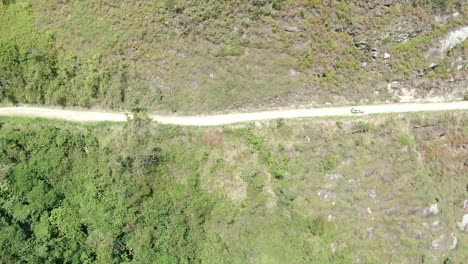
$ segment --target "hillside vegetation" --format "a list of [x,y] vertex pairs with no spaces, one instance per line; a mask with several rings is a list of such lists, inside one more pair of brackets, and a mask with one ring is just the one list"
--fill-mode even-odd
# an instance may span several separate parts
[[336,104],[395,101],[437,97],[448,99],[462,97],[466,87],[466,42],[450,51],[445,58],[435,59],[424,55],[446,32],[467,24],[468,13],[463,1],[450,0],[420,1],[383,0],[379,1],[257,0],[251,1],[238,0],[222,1],[197,0],[131,1],[97,0],[68,1],[32,0],[19,1],[3,0],[0,5],[0,100],[5,102],[121,109],[137,104],[152,110],[179,112],[205,112],[235,109],[265,108],[283,106]]
[[124,124],[82,125],[71,123],[30,119],[0,118],[0,256],[3,263],[443,263],[461,263],[468,258],[468,235],[455,226],[466,211],[468,119],[466,112],[455,113],[382,116],[369,120],[338,119],[326,122],[313,120],[291,121],[284,120],[219,128],[185,128],[159,125],[147,121],[143,114]]

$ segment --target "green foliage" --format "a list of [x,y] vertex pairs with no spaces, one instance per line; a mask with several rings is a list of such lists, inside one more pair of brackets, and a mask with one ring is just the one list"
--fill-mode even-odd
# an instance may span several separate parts
[[401,145],[405,146],[410,145],[413,143],[413,139],[411,135],[407,134],[403,134],[400,138],[400,141]]
[[19,59],[17,47],[12,43],[0,39],[0,101],[2,101],[10,95],[9,88],[17,86],[22,83],[21,74],[19,71]]
[[[209,263],[215,260],[234,262],[247,262],[247,252],[254,248],[263,254],[257,258],[260,262],[285,260],[287,258],[326,259],[331,253],[326,245],[307,242],[307,235],[316,236],[318,240],[327,233],[326,223],[296,215],[291,219],[272,212],[266,231],[262,221],[263,215],[256,213],[257,207],[256,203],[264,201],[264,179],[254,163],[242,173],[242,179],[248,183],[251,202],[244,204],[250,209],[241,214],[240,208],[221,198],[202,190],[204,172],[200,168],[205,156],[199,154],[207,150],[188,150],[191,146],[182,144],[175,148],[171,141],[187,132],[175,128],[154,126],[143,115],[144,111],[136,108],[135,113],[143,114],[119,127],[82,127],[65,124],[47,124],[35,121],[1,123],[0,130],[0,221],[0,254],[8,262],[74,263]],[[265,143],[263,138],[251,132],[246,132],[246,136],[274,177],[283,177],[286,160],[279,161]],[[244,221],[254,221],[254,225],[246,227],[241,225],[228,232],[242,233],[247,246],[239,247],[239,241],[229,236],[221,239],[220,235],[225,231],[217,228],[224,222],[237,226]],[[290,244],[301,243],[310,248],[324,247],[320,256],[311,255],[300,247],[287,246],[281,239],[284,228],[293,230],[293,234],[286,236]],[[180,180],[181,175],[173,175],[174,166],[187,175],[185,180]],[[268,235],[270,239],[259,239],[260,232]],[[286,255],[280,252],[279,248],[285,248]],[[279,146],[279,154],[285,147]]]
[[177,14],[181,14],[184,10],[184,6],[183,1],[173,0],[165,0],[164,3],[164,8],[168,11]]
[[332,170],[337,167],[338,164],[339,166],[340,160],[339,156],[335,155],[336,154],[332,154],[327,156],[321,161],[321,163],[323,170],[328,171]]
[[[466,138],[466,117],[462,114],[413,114],[406,118],[379,118],[380,125],[372,125],[372,135],[356,133],[357,121],[346,119],[337,120],[338,130],[333,123],[322,124],[315,120],[289,121],[281,124],[279,130],[274,122],[261,128],[187,128],[152,124],[144,115],[144,107],[133,107],[134,113],[142,115],[123,124],[85,125],[34,119],[0,118],[0,255],[5,263],[335,263],[351,263],[359,257],[365,263],[400,262],[417,262],[426,249],[424,244],[407,235],[407,228],[399,222],[421,226],[428,219],[415,215],[406,219],[405,213],[438,200],[448,219],[456,218],[460,211],[451,209],[446,200],[462,205],[466,186],[458,184],[463,180],[464,154],[446,149],[456,149]],[[223,135],[221,144],[207,144],[202,136],[214,130]],[[459,244],[460,248],[452,251],[454,263],[465,258],[465,245]],[[428,234],[430,241],[450,231],[450,225],[441,225],[435,234]],[[380,226],[376,237],[366,238],[369,227]],[[388,209],[398,205],[403,215],[387,215]],[[364,212],[374,206],[383,207],[364,217],[356,212]],[[370,194],[373,189],[378,197],[389,197],[380,205]],[[412,151],[401,151],[401,144],[411,146]],[[449,136],[439,138],[441,130]],[[398,223],[386,220],[398,217]],[[393,255],[397,247],[401,255]],[[430,129],[436,123],[438,129]]]
[[425,1],[424,1],[426,5],[427,6],[432,9],[439,11],[446,11],[449,7],[455,3],[455,1],[453,0],[427,0]]
[[244,48],[242,45],[238,44],[223,48],[219,51],[217,55],[221,57],[230,56],[239,56],[243,54],[244,52]]
[[13,102],[18,102],[40,104],[53,104],[89,107],[96,104],[98,100],[111,108],[121,107],[125,99],[125,89],[127,85],[126,65],[124,63],[106,67],[98,57],[84,61],[73,55],[59,61],[55,45],[55,39],[54,34],[40,29],[35,26],[34,18],[31,7],[25,4],[15,4],[5,8],[0,7],[0,101],[7,99]]
[[15,0],[2,0],[1,3],[2,4],[6,6],[8,5],[13,4],[17,1]]
[[280,11],[282,8],[284,3],[282,3],[286,1],[284,0],[273,0],[272,3],[272,8],[278,11]]
[[326,220],[322,217],[318,217],[310,222],[309,225],[310,232],[315,235],[323,235],[326,231],[326,225],[327,227]]
[[357,132],[362,133],[366,133],[371,131],[374,127],[374,125],[372,123],[368,122],[359,121],[356,126]]
[[[204,235],[202,225],[212,205],[211,198],[193,186],[173,183],[165,173],[156,141],[150,141],[151,133],[143,123],[131,123],[117,140],[123,148],[115,146],[101,146],[93,135],[81,130],[76,131],[49,126],[28,125],[20,130],[10,126],[2,126],[0,136],[0,165],[14,167],[1,182],[0,203],[2,215],[0,242],[1,255],[14,262],[21,260],[26,261],[80,263],[97,261],[102,263],[119,262],[132,259],[140,263],[151,259],[176,263],[186,263],[199,262],[197,245]],[[144,211],[137,218],[135,213],[140,210]],[[34,249],[26,254],[28,248]],[[10,243],[18,246],[9,247]],[[142,236],[149,238],[144,241]]]
[[246,130],[245,134],[248,142],[258,151],[263,162],[267,165],[272,176],[276,179],[283,179],[286,174],[287,168],[287,164],[289,160],[286,158],[282,160],[278,161],[274,156],[272,150],[268,148],[264,142],[264,139],[259,135],[254,134],[251,130]]

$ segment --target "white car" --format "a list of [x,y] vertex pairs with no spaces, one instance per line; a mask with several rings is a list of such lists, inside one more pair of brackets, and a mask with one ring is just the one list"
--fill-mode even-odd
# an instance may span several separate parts
[[351,113],[354,114],[362,114],[365,112],[359,109],[351,108]]

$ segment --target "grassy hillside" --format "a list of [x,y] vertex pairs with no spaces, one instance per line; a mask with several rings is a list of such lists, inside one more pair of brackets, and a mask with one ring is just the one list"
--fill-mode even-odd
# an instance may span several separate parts
[[[305,1],[281,0],[183,1],[175,0],[153,1],[118,1],[108,0],[58,1],[32,0],[18,1],[4,0],[0,6],[0,100],[38,104],[113,108],[127,108],[136,103],[153,110],[180,112],[202,112],[311,104],[318,105],[327,103],[338,104],[400,100],[404,98],[437,97],[460,97],[466,86],[466,43],[454,49],[442,61],[424,57],[429,48],[448,31],[466,24],[468,15],[463,1],[452,0],[418,1],[411,5],[408,1]],[[439,65],[434,68],[428,68],[433,61]]]
[[[350,263],[462,263],[468,256],[468,235],[455,227],[464,213],[467,194],[466,166],[468,131],[468,117],[466,112],[453,113],[381,116],[370,120],[337,119],[332,121],[276,121],[218,128],[182,128],[149,123],[142,117],[125,124],[80,125],[72,123],[31,119],[0,118],[0,256],[5,263]],[[454,236],[458,242],[453,249]]]

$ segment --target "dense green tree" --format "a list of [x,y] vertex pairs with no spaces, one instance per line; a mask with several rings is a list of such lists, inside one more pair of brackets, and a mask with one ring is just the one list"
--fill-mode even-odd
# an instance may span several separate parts
[[154,129],[143,117],[129,122],[118,140],[123,144],[113,145],[100,145],[95,137],[85,131],[75,131],[49,126],[32,126],[20,130],[10,126],[2,127],[0,135],[0,168],[5,168],[0,183],[0,207],[2,232],[0,236],[0,254],[13,262],[20,261],[55,263],[81,263],[92,262],[107,263],[126,262],[145,263],[149,261],[161,263],[188,263],[199,262],[200,242],[205,235],[203,228],[204,219],[211,210],[212,202],[211,198],[199,190],[196,185],[181,185],[173,182],[170,176],[166,174],[161,150],[158,146]]

